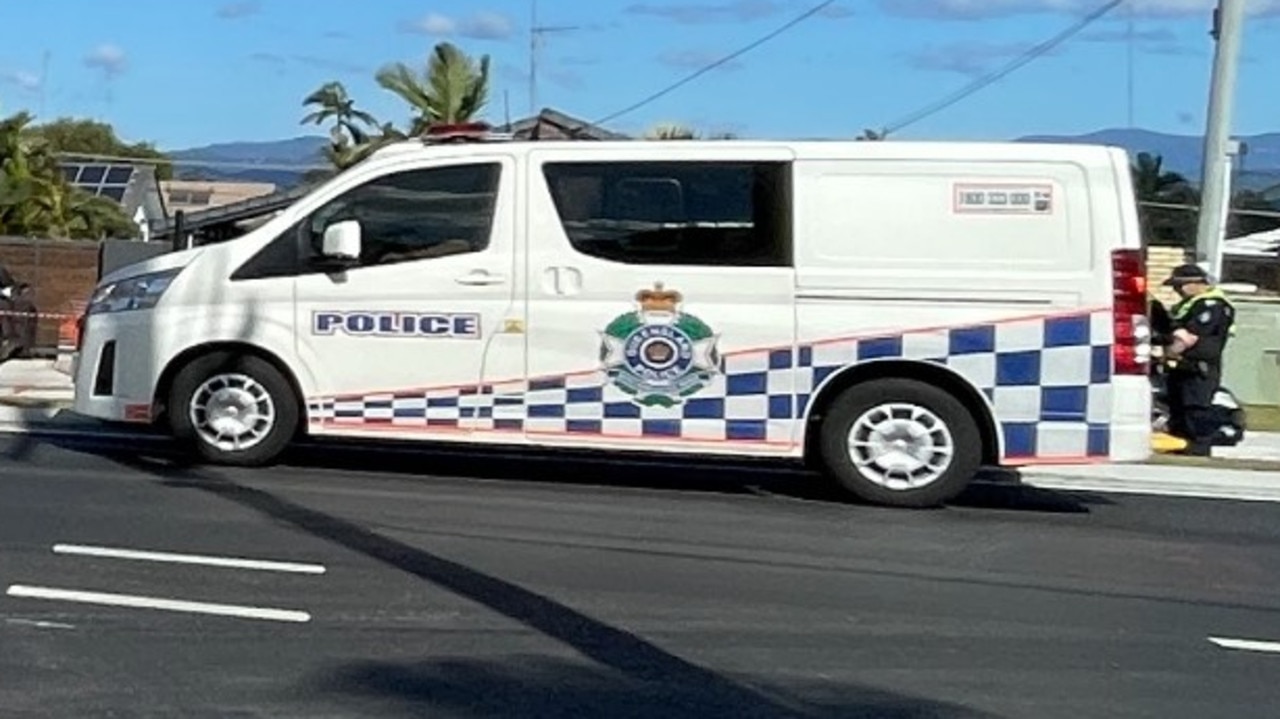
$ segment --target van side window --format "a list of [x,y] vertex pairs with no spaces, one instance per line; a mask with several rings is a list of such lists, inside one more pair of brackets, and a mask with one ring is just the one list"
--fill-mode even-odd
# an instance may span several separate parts
[[617,162],[548,163],[542,170],[566,235],[577,252],[625,264],[710,265],[787,267],[792,265],[790,168],[787,163],[674,161],[629,161]]
[[361,266],[381,265],[483,251],[489,244],[502,166],[495,162],[411,170],[379,177],[336,198],[312,214],[304,227],[311,253],[319,256],[325,228],[335,222],[353,220],[360,221],[362,232]]

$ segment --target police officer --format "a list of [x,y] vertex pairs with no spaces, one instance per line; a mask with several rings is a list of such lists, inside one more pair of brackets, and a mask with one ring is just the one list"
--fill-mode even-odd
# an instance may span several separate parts
[[1184,264],[1175,268],[1164,284],[1173,288],[1182,299],[1170,311],[1172,331],[1167,339],[1166,357],[1170,362],[1168,385],[1171,433],[1189,442],[1185,453],[1198,456],[1209,456],[1214,436],[1218,428],[1212,410],[1213,399],[1220,386],[1223,353],[1234,328],[1235,310],[1221,290],[1213,286],[1203,269],[1193,264]]

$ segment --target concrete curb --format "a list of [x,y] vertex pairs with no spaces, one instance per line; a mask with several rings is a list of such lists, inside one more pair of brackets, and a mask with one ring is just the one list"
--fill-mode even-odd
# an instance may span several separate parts
[[1052,490],[1169,496],[1266,502],[1280,502],[1280,471],[1187,467],[1147,464],[1122,464],[1116,465],[1024,469],[1020,474],[1022,484]]
[[126,426],[114,426],[77,414],[64,404],[56,403],[45,403],[26,406],[16,406],[12,404],[0,404],[0,434],[25,434],[45,436],[67,436],[71,437],[125,439],[154,438],[145,432],[132,431]]

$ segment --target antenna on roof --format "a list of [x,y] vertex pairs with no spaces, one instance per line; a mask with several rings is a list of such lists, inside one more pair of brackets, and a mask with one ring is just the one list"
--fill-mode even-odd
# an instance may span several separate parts
[[530,0],[531,6],[530,35],[529,80],[529,112],[531,117],[538,115],[537,85],[538,65],[538,57],[542,36],[549,33],[572,31],[580,28],[576,26],[543,26],[538,23],[538,0]]
[[42,65],[39,90],[39,114],[42,121],[46,120],[45,116],[47,101],[49,77],[49,70],[51,58],[51,53],[47,48],[42,55]]

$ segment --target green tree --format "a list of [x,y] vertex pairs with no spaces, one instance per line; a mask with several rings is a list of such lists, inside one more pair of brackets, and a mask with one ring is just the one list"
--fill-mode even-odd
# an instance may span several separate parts
[[1145,203],[1197,206],[1200,200],[1199,193],[1183,175],[1164,169],[1162,156],[1145,153],[1138,153],[1131,170],[1136,198],[1138,202],[1143,236],[1148,243],[1155,245],[1190,247],[1194,246],[1197,229],[1198,211],[1190,209],[1155,207]]
[[464,123],[478,120],[488,103],[490,62],[489,55],[484,55],[477,62],[452,44],[445,42],[435,46],[424,72],[420,74],[403,63],[394,63],[379,70],[375,77],[380,86],[402,98],[411,108],[414,114],[410,122],[408,136],[420,136],[431,125]]
[[303,101],[304,106],[315,106],[315,110],[304,117],[301,123],[319,125],[330,119],[335,120],[335,126],[346,132],[357,145],[370,139],[366,128],[380,125],[373,115],[357,108],[344,85],[340,82],[332,81],[324,84]]
[[343,84],[332,80],[326,83],[304,99],[303,105],[315,108],[302,119],[302,124],[321,124],[332,119],[333,125],[330,129],[330,142],[324,151],[325,157],[337,170],[341,171],[358,163],[382,145],[398,137],[400,133],[389,124],[381,125],[373,115],[358,108]]
[[[383,68],[374,76],[380,86],[402,98],[411,108],[412,114],[407,131],[399,130],[394,123],[378,121],[373,115],[359,109],[343,85],[335,81],[327,82],[304,99],[303,105],[313,109],[302,118],[302,124],[322,124],[331,120],[330,141],[323,154],[336,171],[342,171],[358,163],[386,144],[422,134],[432,125],[464,123],[477,120],[488,102],[490,58],[486,55],[475,61],[450,43],[436,44],[424,73],[420,74],[403,63],[394,63]],[[305,182],[318,182],[332,175],[331,171],[313,171],[306,174]]]
[[[660,123],[651,128],[645,133],[644,138],[648,140],[689,140],[704,139],[704,136],[697,130],[689,126],[678,123]],[[739,138],[736,133],[729,131],[719,131],[706,134],[705,139],[714,140],[733,140]]]
[[650,140],[689,140],[698,139],[698,134],[693,128],[677,123],[661,123],[651,128],[644,134],[644,138]]
[[[1232,213],[1228,221],[1228,237],[1240,237],[1274,230],[1280,227],[1280,218],[1259,215]],[[1231,205],[1234,210],[1257,211],[1275,213],[1280,211],[1280,203],[1269,200],[1264,193],[1250,190],[1242,190],[1233,194]]]
[[0,234],[71,239],[95,239],[133,236],[136,229],[115,203],[93,196],[69,185],[61,173],[53,143],[38,133],[31,132],[33,116],[25,112],[0,120]]
[[76,154],[136,158],[154,162],[158,179],[170,179],[174,171],[166,155],[147,142],[127,143],[118,137],[113,127],[109,124],[88,119],[60,118],[47,123],[33,125],[25,130],[28,135],[47,141],[52,152],[63,154]]

